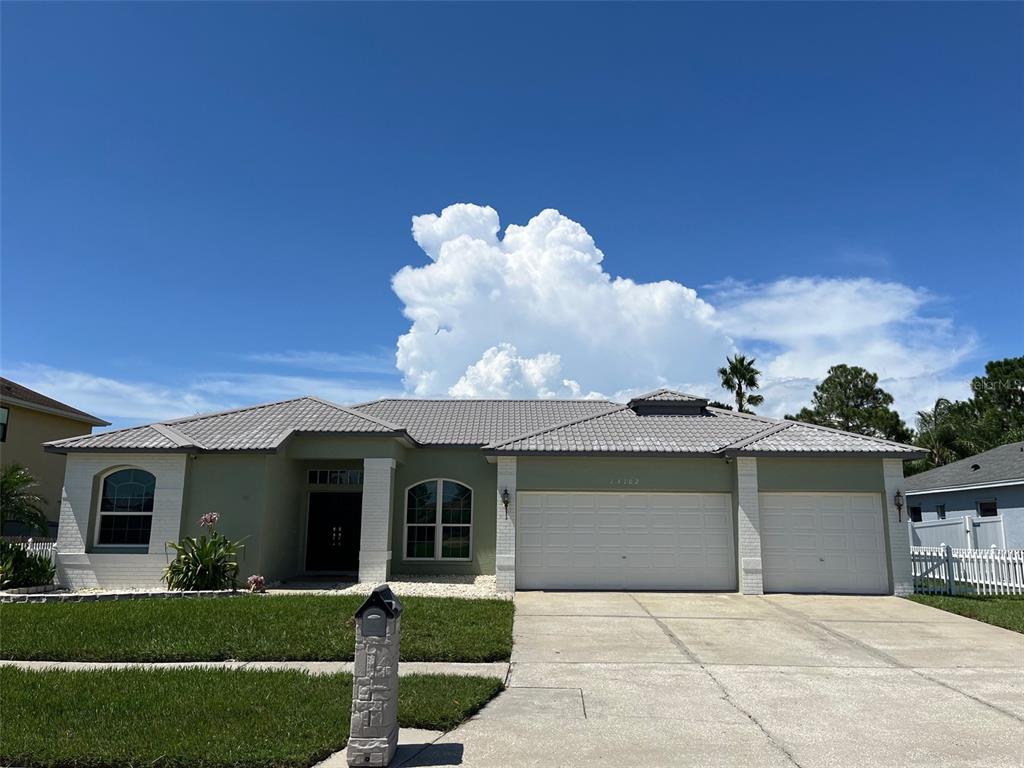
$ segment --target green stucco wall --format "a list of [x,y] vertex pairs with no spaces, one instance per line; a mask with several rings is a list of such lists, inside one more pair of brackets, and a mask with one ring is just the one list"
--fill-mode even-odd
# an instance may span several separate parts
[[559,490],[564,491],[648,491],[677,492],[732,492],[734,469],[722,459],[623,458],[609,457],[520,457],[517,462],[517,487],[519,491]]
[[291,459],[327,460],[360,459],[365,457],[390,458],[402,461],[408,451],[396,439],[389,437],[343,437],[328,435],[315,435],[305,434],[292,437],[284,447],[284,453]]
[[[488,462],[478,449],[462,449],[430,448],[406,452],[406,461],[399,464],[395,473],[392,527],[392,550],[391,571],[395,574],[493,574],[495,566],[496,508],[496,492],[497,474],[496,465]],[[473,560],[468,562],[438,561],[404,561],[405,496],[407,488],[421,481],[438,478],[451,479],[468,486],[473,490]]]
[[884,492],[884,484],[881,460],[876,458],[865,459],[795,458],[768,458],[762,457],[757,459],[759,492],[794,492],[798,491],[815,492]]

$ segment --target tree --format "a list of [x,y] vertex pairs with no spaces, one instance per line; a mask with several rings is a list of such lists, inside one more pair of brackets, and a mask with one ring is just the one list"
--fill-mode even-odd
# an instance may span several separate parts
[[23,466],[16,464],[8,464],[0,468],[0,530],[6,522],[17,522],[34,529],[44,536],[49,534],[48,520],[40,505],[46,501],[33,490],[39,485],[34,476]]
[[963,448],[960,436],[963,429],[962,420],[955,403],[945,398],[939,398],[931,410],[922,410],[917,413],[917,435],[915,439],[916,444],[929,450],[929,455],[924,461],[922,469],[928,469],[947,464],[962,458]]
[[835,428],[860,434],[901,442],[907,442],[913,439],[913,433],[902,420],[897,412],[891,408],[893,397],[878,386],[878,375],[860,367],[842,364],[830,367],[827,377],[815,388],[812,398],[812,406],[803,408],[794,417],[787,414],[786,418]]
[[763,395],[749,393],[759,388],[759,378],[761,373],[755,366],[756,360],[738,354],[726,359],[727,365],[718,369],[722,388],[734,393],[737,410],[742,413],[753,413],[749,406],[760,406],[764,401]]

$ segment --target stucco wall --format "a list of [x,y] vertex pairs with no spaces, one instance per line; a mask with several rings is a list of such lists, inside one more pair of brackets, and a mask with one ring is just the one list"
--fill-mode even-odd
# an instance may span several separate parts
[[[405,461],[399,464],[395,473],[392,531],[392,549],[391,570],[392,574],[494,574],[496,525],[493,502],[496,493],[497,473],[496,465],[488,462],[478,449],[461,449],[432,448],[406,452]],[[422,481],[437,478],[456,480],[473,489],[473,527],[472,562],[443,561],[408,561],[404,560],[405,508],[407,488]]]
[[[55,528],[60,515],[61,499],[65,468],[65,455],[44,452],[42,442],[91,433],[91,425],[78,421],[25,408],[5,402],[2,407],[9,408],[7,436],[5,442],[0,443],[0,463],[6,464],[17,463],[26,466],[39,482],[38,493],[46,500],[43,509]],[[22,530],[11,527],[10,534],[21,534]]]
[[590,457],[519,457],[517,461],[517,482],[519,491],[551,490],[572,491],[627,491],[732,492],[734,484],[734,469],[723,459],[698,459]]
[[884,488],[883,465],[879,458],[853,459],[806,458],[783,458],[759,457],[757,461],[759,492],[811,492],[815,491],[830,492],[882,492]]
[[922,507],[922,521],[938,520],[936,505],[946,504],[946,519],[961,518],[965,516],[977,516],[977,502],[996,499],[998,514],[1003,517],[1003,525],[1007,548],[1024,548],[1024,485],[911,495],[907,497],[907,505],[918,505]]

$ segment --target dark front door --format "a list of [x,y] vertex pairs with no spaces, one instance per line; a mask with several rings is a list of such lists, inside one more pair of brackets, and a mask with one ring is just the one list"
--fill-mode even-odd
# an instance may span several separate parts
[[309,499],[306,566],[307,571],[358,571],[358,560],[360,545],[361,493],[341,492],[311,492]]

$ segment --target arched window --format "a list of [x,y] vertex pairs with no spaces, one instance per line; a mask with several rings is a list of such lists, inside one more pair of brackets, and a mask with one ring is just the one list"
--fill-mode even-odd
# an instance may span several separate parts
[[156,477],[152,474],[140,469],[129,468],[116,471],[106,476],[102,482],[96,540],[97,545],[138,546],[148,546],[150,538]]
[[451,480],[438,479],[422,482],[407,489],[405,539],[405,560],[471,560],[472,528],[472,489],[462,484]]

